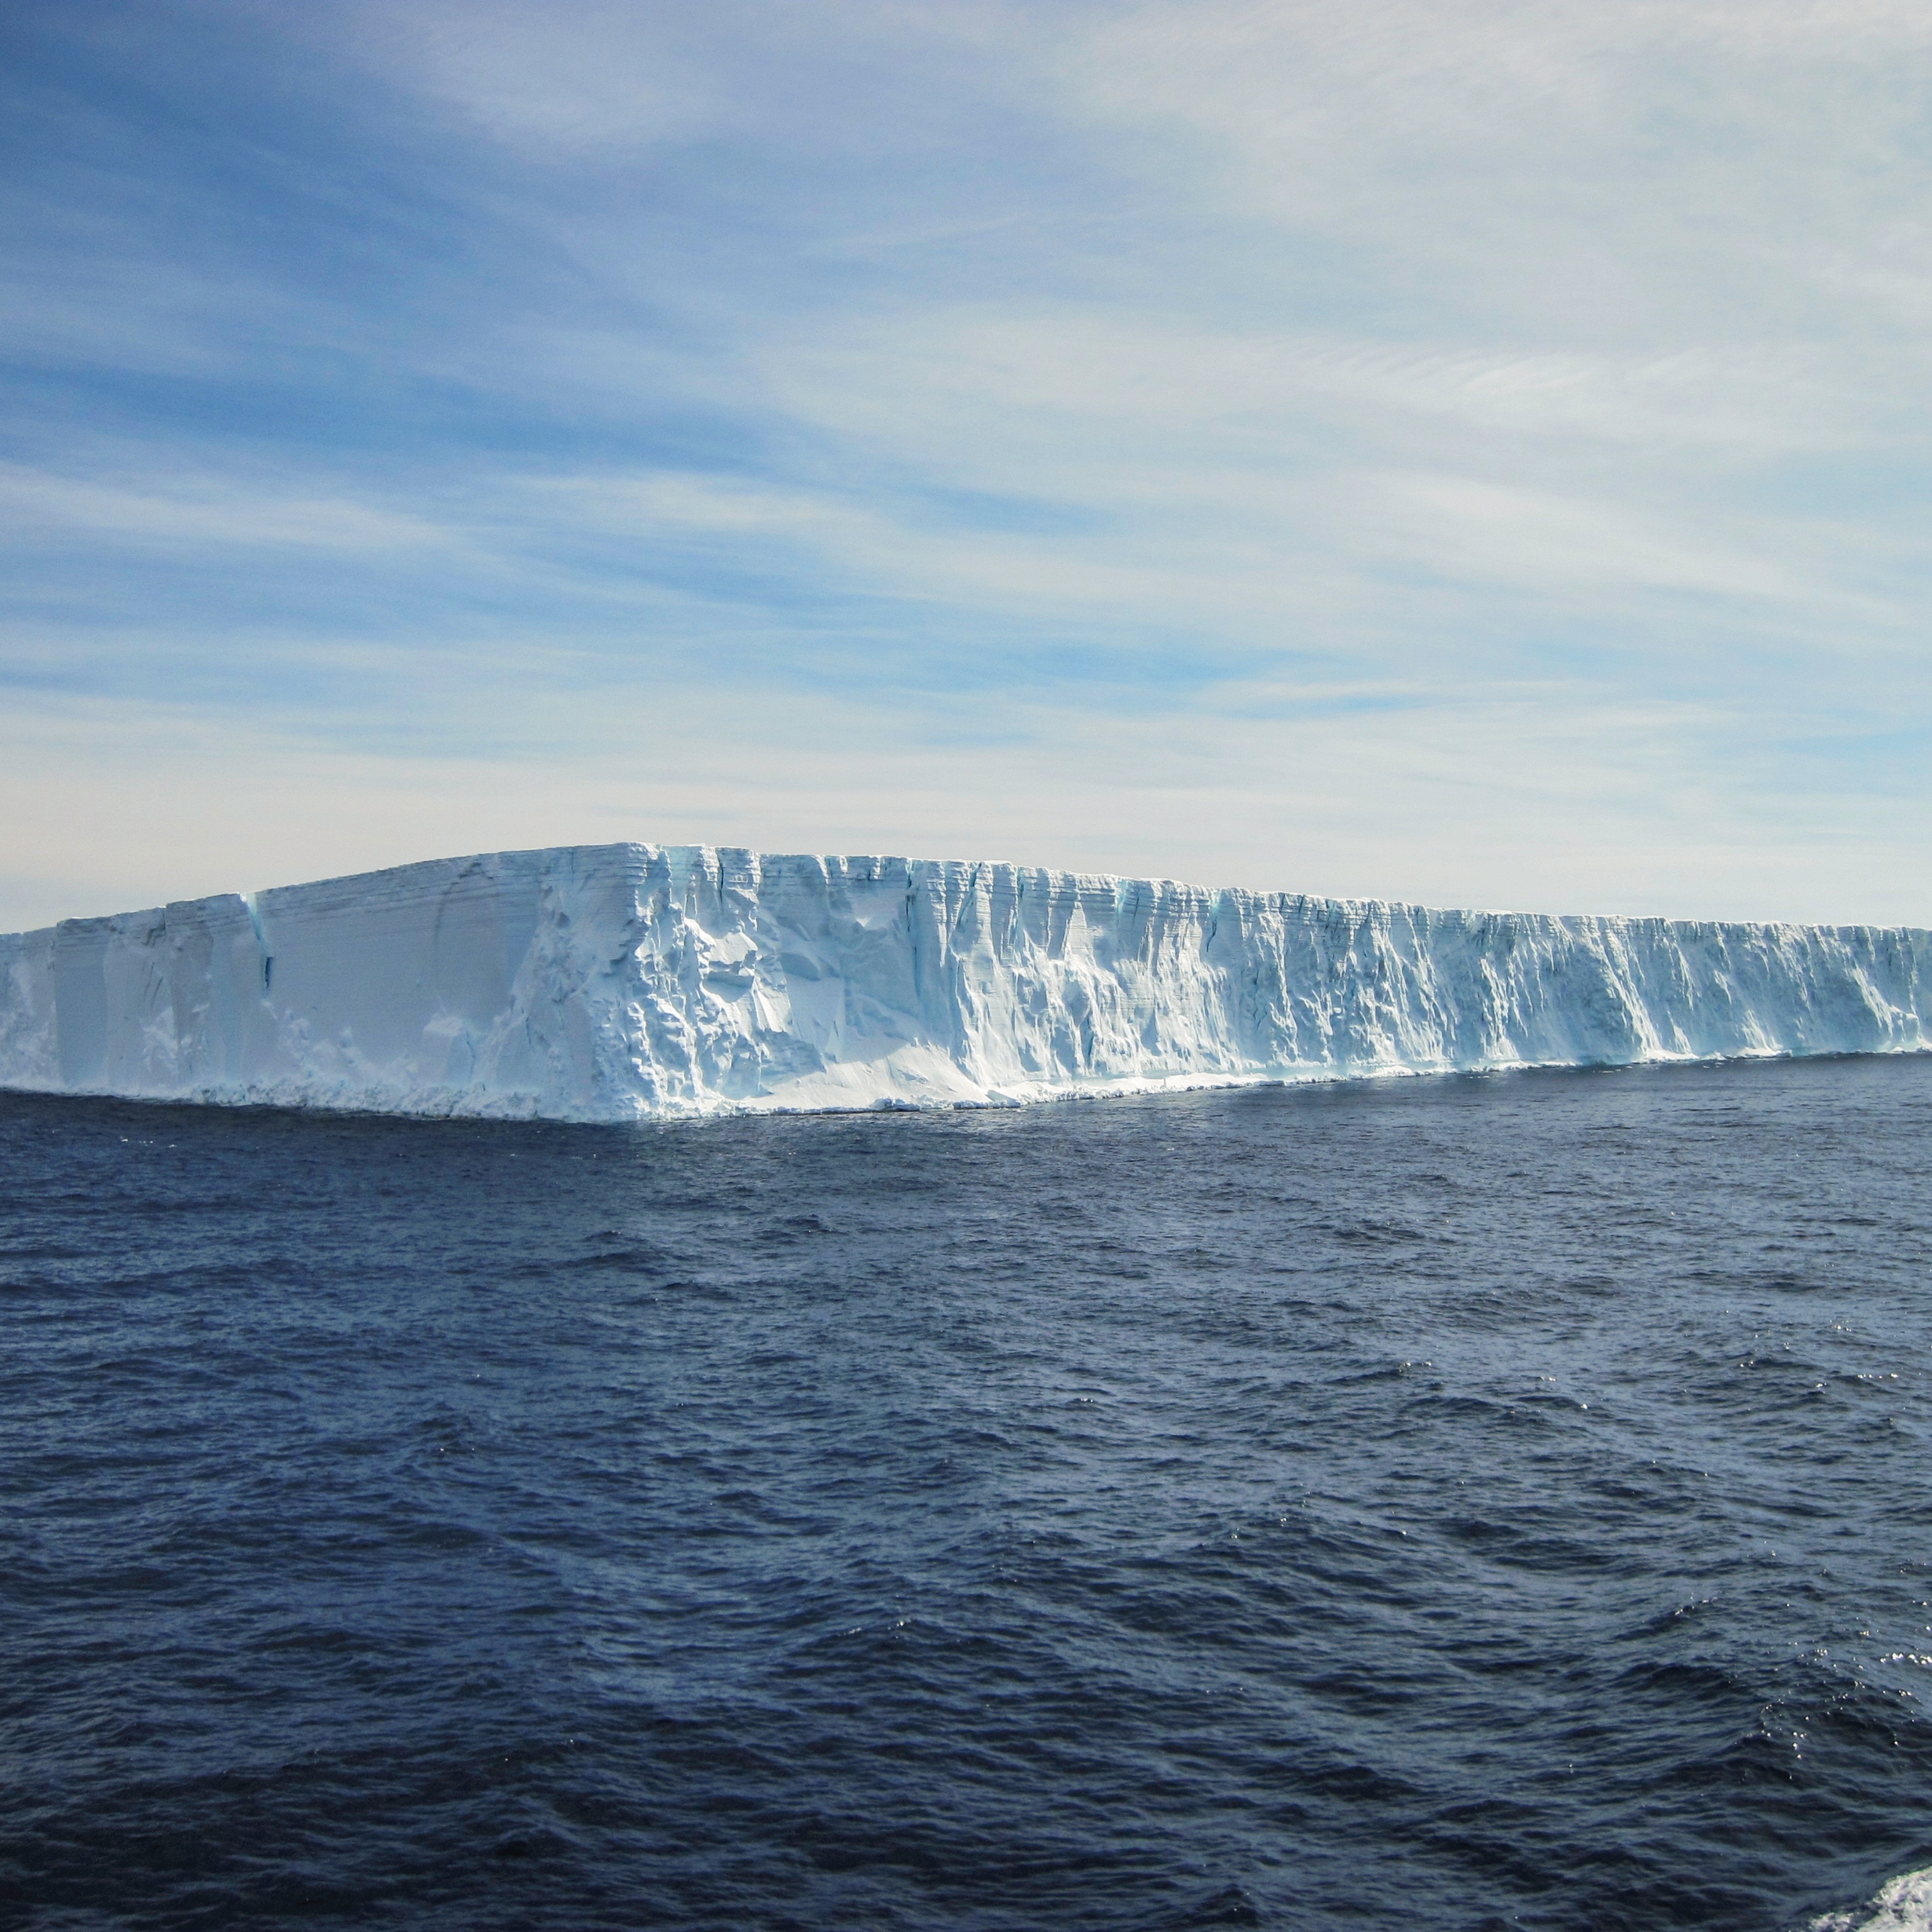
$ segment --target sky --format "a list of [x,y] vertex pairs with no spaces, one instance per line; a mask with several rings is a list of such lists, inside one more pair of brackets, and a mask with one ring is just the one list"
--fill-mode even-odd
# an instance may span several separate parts
[[1932,11],[1919,0],[1209,0],[638,2],[0,2],[0,929],[471,850],[620,839],[1015,861],[1274,890],[1551,910],[1932,924]]

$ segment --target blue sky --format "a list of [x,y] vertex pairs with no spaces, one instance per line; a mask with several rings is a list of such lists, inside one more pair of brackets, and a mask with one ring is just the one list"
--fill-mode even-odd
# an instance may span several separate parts
[[1932,14],[1919,3],[1576,4],[76,4],[0,10],[4,304],[0,927],[466,850],[620,838],[987,857],[1354,896],[1570,910],[1932,922],[1928,412],[1932,398]]

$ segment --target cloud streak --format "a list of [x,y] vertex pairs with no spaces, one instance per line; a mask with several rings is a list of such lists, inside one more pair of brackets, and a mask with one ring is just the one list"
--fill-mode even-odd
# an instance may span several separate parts
[[[310,869],[564,836],[698,836],[988,854],[1370,894],[1630,910],[1929,917],[1926,520],[1928,29],[1921,10],[1887,4],[1308,4],[778,5],[322,6],[292,16],[204,0],[171,14],[109,4],[26,23],[7,88],[8,395],[0,523],[13,595],[0,658],[16,758],[14,920],[133,880],[99,801],[145,788],[200,803],[146,860],[160,895],[234,866],[275,877],[268,826]],[[260,803],[278,772],[299,773],[309,829]],[[232,763],[232,809],[207,776],[216,743]]]

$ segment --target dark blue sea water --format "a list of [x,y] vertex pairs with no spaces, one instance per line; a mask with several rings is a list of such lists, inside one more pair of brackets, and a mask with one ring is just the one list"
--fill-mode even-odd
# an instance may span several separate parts
[[0,1096],[1,1910],[28,1927],[1404,1928],[1792,1928],[1932,1860],[1932,1058],[1421,1080],[965,1113],[736,1120],[646,1130],[414,1122]]

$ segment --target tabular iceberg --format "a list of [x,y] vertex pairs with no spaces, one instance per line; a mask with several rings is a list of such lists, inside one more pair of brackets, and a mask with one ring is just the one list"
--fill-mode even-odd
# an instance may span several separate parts
[[14,1088],[400,1112],[604,1121],[730,1109],[996,1103],[1169,1085],[1746,1054],[1925,1050],[1932,1046],[1932,934],[1922,929],[1736,924],[1438,910],[969,862],[762,856],[742,849],[623,844],[474,856],[0,936],[0,1084]]

